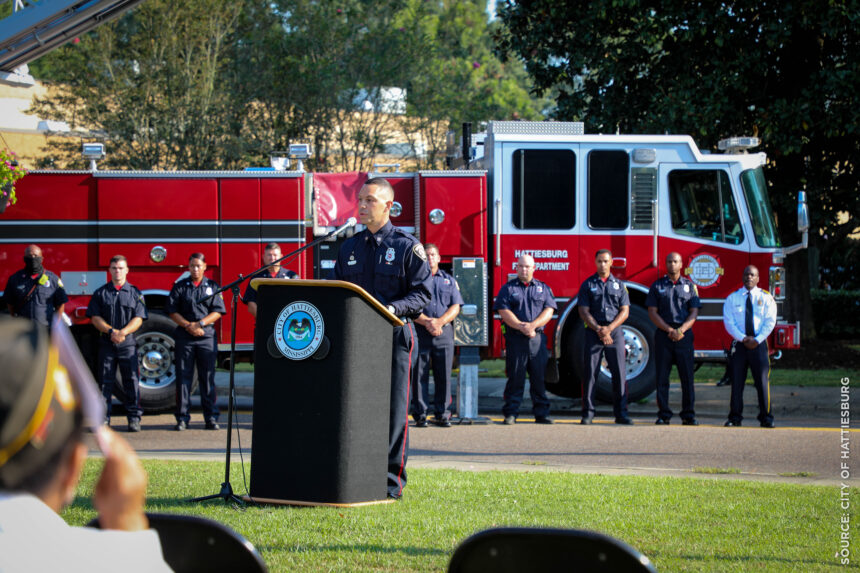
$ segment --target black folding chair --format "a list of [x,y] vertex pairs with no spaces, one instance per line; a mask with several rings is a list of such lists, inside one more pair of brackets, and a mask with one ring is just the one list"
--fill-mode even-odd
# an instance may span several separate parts
[[[150,525],[158,534],[161,542],[163,556],[168,565],[177,573],[201,571],[236,573],[240,572],[257,573],[266,573],[268,569],[260,554],[249,541],[232,529],[216,521],[196,516],[173,514],[161,514],[147,513]],[[87,526],[99,528],[98,520],[94,519]]]
[[452,556],[448,569],[449,573],[481,573],[489,571],[496,573],[517,573],[535,571],[623,573],[657,572],[649,559],[625,543],[600,533],[578,530],[527,528],[495,528],[476,533],[461,543]]

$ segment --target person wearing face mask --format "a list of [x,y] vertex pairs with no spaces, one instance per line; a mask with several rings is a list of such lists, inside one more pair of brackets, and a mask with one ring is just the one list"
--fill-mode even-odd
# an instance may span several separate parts
[[65,304],[68,298],[61,279],[53,273],[44,269],[42,251],[39,246],[33,244],[27,247],[23,259],[26,266],[15,273],[8,279],[4,292],[3,298],[8,310],[11,315],[30,319],[43,326],[49,327],[55,313],[63,313]]
[[215,371],[217,352],[217,339],[214,324],[226,311],[222,295],[211,296],[220,289],[216,282],[204,276],[206,268],[205,258],[202,253],[193,253],[189,259],[188,270],[189,276],[174,283],[165,310],[177,325],[174,334],[176,344],[175,353],[177,365],[177,402],[175,431],[187,430],[190,419],[190,397],[195,366],[197,370],[206,430],[220,430],[218,423],[219,410],[216,404]]

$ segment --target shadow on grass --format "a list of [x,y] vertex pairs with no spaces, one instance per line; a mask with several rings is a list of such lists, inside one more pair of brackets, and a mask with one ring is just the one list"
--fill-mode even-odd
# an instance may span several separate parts
[[404,547],[396,547],[364,544],[362,545],[333,545],[303,546],[299,549],[293,549],[270,544],[268,545],[254,545],[261,552],[271,551],[272,552],[303,553],[314,553],[337,552],[395,554],[400,554],[414,556],[449,556],[454,550],[448,550],[432,548],[408,546]]

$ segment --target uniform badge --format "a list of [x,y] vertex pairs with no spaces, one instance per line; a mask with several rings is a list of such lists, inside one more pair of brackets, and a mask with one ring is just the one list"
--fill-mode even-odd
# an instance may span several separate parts
[[427,256],[423,246],[420,242],[413,247],[413,253],[417,256],[423,261],[427,261]]
[[538,293],[542,293],[543,291],[542,286],[537,286],[536,291]]
[[451,283],[451,282],[448,278],[444,279],[444,284],[446,285],[450,285]]
[[355,259],[354,254],[351,254],[347,263],[349,266],[357,264],[357,262]]
[[684,284],[684,292],[690,292],[690,290],[689,285]]
[[213,291],[211,287],[207,287],[205,293],[206,291],[206,295],[212,295],[213,293]]
[[385,261],[390,263],[390,262],[394,261],[395,257],[395,250],[393,247],[389,247],[386,252],[385,255]]
[[617,282],[613,282],[613,288],[616,290],[620,289],[619,288],[619,284]]
[[48,287],[50,282],[48,277],[46,274],[42,274],[39,280],[38,279],[38,284],[42,286]]

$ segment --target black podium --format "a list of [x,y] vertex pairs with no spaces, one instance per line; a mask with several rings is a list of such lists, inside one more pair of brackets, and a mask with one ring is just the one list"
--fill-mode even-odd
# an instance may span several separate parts
[[360,287],[343,281],[256,279],[251,282],[258,291],[258,309],[255,336],[255,366],[250,496],[257,501],[293,504],[358,504],[386,500],[392,328],[403,323]]

